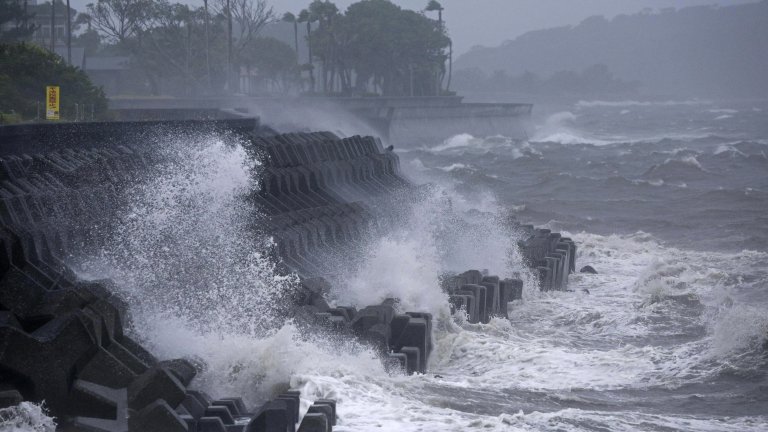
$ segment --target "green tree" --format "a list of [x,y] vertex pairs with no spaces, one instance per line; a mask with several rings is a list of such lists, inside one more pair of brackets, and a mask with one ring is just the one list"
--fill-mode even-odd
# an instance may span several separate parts
[[249,72],[254,70],[258,86],[267,92],[274,91],[286,93],[297,80],[296,75],[298,68],[295,51],[288,45],[283,42],[271,37],[258,37],[249,44],[244,52],[245,64]]
[[24,40],[31,36],[35,30],[34,24],[29,22],[34,15],[27,13],[27,1],[23,3],[17,0],[0,0],[0,42],[8,42]]
[[231,63],[235,73],[243,64],[243,57],[246,49],[260,33],[266,25],[275,21],[276,17],[273,10],[265,0],[217,0],[216,5],[216,9],[219,13],[232,19],[233,23],[233,28],[237,30],[237,34],[233,34]]
[[327,0],[315,0],[308,6],[308,11],[312,21],[318,22],[318,26],[313,37],[314,42],[310,42],[313,49],[314,57],[318,59],[322,66],[322,78],[323,92],[327,94],[329,91],[333,91],[337,69],[337,59],[339,48],[339,43],[338,38],[341,33],[334,25],[339,16],[339,12],[336,5]]
[[294,32],[294,47],[296,55],[296,62],[298,63],[299,59],[298,58],[299,47],[298,40],[298,23],[297,18],[294,14],[290,12],[286,12],[282,17],[282,21],[293,24]]
[[130,38],[135,36],[146,27],[151,19],[154,4],[154,0],[99,0],[95,3],[90,3],[86,7],[91,18],[91,23],[96,30],[113,43],[124,43]]
[[311,25],[314,20],[314,18],[307,9],[302,9],[298,15],[297,20],[300,23],[306,23],[306,35],[308,50],[308,60],[305,66],[309,73],[310,81],[310,93],[315,92],[315,81],[312,50],[312,35]]
[[75,104],[93,108],[95,115],[100,118],[106,116],[107,100],[103,91],[92,84],[85,73],[78,68],[68,65],[64,59],[38,46],[22,43],[0,45],[0,111],[5,112],[13,111],[27,118],[35,118],[39,105],[45,101],[45,86],[58,85],[61,91],[61,112],[63,117],[73,119],[76,111]]
[[446,58],[444,50],[450,43],[443,26],[420,13],[403,9],[387,0],[363,0],[349,6],[337,31],[342,32],[328,43],[343,43],[340,51],[344,68],[351,69],[356,78],[353,87],[356,92],[367,92],[371,90],[389,96],[415,95],[420,96],[438,94],[440,86],[439,76],[444,67]]

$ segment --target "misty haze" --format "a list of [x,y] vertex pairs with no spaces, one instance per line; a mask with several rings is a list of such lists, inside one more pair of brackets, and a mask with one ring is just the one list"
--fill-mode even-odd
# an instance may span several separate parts
[[93,432],[621,431],[764,432],[768,425],[768,0],[0,0],[0,432],[88,431]]

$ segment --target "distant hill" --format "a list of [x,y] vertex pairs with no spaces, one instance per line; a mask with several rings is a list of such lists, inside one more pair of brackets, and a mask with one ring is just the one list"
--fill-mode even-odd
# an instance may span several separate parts
[[454,71],[477,69],[487,74],[503,71],[510,76],[520,76],[527,71],[544,76],[563,71],[581,71],[597,64],[605,65],[617,79],[640,83],[642,93],[661,95],[694,96],[768,97],[768,0],[757,3],[724,7],[692,7],[675,10],[671,8],[655,13],[641,13],[633,15],[620,15],[609,21],[599,16],[588,18],[578,25],[530,32],[496,47],[475,47],[454,62]]

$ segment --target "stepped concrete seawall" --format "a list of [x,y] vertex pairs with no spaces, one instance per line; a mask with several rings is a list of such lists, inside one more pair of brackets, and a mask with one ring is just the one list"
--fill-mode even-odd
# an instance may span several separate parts
[[530,103],[467,103],[459,96],[441,97],[256,97],[238,96],[226,98],[179,99],[175,98],[114,98],[110,100],[110,108],[120,119],[135,120],[188,118],[193,115],[199,118],[231,118],[238,115],[255,115],[284,132],[296,130],[329,130],[346,129],[347,134],[372,134],[381,138],[389,144],[400,146],[433,145],[458,134],[466,133],[481,137],[498,135],[516,139],[527,139],[526,129],[533,107]]
[[[259,406],[246,406],[240,395],[213,398],[195,389],[195,377],[202,367],[192,359],[159,360],[130,335],[131,324],[126,304],[109,280],[83,280],[73,272],[69,261],[74,253],[85,254],[99,247],[99,234],[109,230],[122,204],[122,197],[139,175],[161,161],[156,137],[179,131],[211,131],[237,135],[262,165],[258,186],[251,194],[258,226],[273,236],[282,271],[299,275],[301,283],[289,298],[295,319],[305,325],[357,339],[375,348],[391,373],[426,373],[433,348],[433,316],[426,312],[400,310],[397,298],[360,308],[328,305],[327,295],[340,262],[354,259],[367,240],[382,236],[396,223],[392,210],[402,201],[417,201],[420,188],[401,175],[398,156],[374,137],[353,136],[342,138],[330,132],[276,134],[253,119],[230,120],[59,124],[0,127],[0,408],[24,401],[45,402],[62,429],[102,431],[330,431],[336,422],[336,403],[331,400],[313,400],[307,414],[299,415],[300,394],[294,391],[280,392]],[[507,303],[522,298],[523,282],[470,270],[442,278],[453,311],[462,310],[472,323],[488,323],[492,317],[507,317]],[[541,290],[561,290],[567,287],[568,274],[575,270],[575,243],[547,230],[516,223],[522,239],[518,245],[528,265],[537,273]]]

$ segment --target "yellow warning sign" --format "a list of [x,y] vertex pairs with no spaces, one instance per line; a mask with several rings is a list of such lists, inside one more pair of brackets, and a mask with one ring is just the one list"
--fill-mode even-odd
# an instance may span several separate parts
[[60,118],[59,108],[60,102],[60,95],[59,86],[46,86],[46,120],[59,120]]

